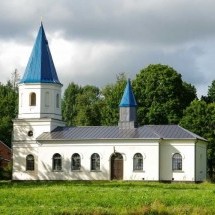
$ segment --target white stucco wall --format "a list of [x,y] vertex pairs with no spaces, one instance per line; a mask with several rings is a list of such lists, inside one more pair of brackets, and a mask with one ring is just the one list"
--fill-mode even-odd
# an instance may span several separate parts
[[[23,118],[38,118],[45,117],[62,120],[61,119],[61,102],[60,100],[59,107],[56,106],[56,95],[59,94],[59,100],[61,97],[61,87],[63,86],[56,84],[20,84],[19,87],[19,111],[18,118],[22,119]],[[32,92],[36,93],[36,106],[30,106],[29,96]],[[50,94],[49,95],[48,100],[46,97],[46,93]]]
[[[111,140],[113,141],[106,141],[94,143],[72,143],[67,142],[56,144],[50,143],[35,145],[36,148],[14,148],[16,162],[14,165],[14,171],[13,178],[17,180],[31,179],[38,180],[110,180],[111,155],[115,152],[121,153],[123,157],[123,180],[159,180],[159,156],[158,143],[154,142],[146,142],[142,143],[138,140],[136,143],[127,141],[122,142]],[[35,163],[37,167],[34,173],[25,171],[25,162],[26,156],[32,151],[35,156]],[[100,156],[100,172],[90,171],[90,158],[93,153],[98,153]],[[133,171],[133,157],[135,153],[141,153],[143,156],[143,171]],[[61,154],[62,158],[62,171],[58,172],[53,172],[52,167],[52,158],[55,153]],[[79,153],[81,157],[81,171],[71,171],[71,157],[73,153]],[[19,169],[17,165],[17,164],[19,164]],[[36,175],[38,170],[38,176]]]
[[21,143],[19,144],[15,144],[13,147],[13,169],[12,176],[13,180],[38,180],[38,169],[36,164],[35,166],[35,170],[33,171],[26,171],[26,156],[30,154],[34,155],[35,161],[37,164],[38,160],[38,145],[35,143],[29,144],[31,143]]
[[196,144],[196,158],[195,156],[196,162],[196,181],[202,181],[206,180],[207,172],[207,144],[204,142],[198,141]]
[[[165,140],[161,142],[160,147],[160,180],[164,180],[164,181],[168,180],[181,181],[194,181],[195,179],[195,140],[189,140],[181,141],[173,140],[165,141]],[[174,171],[172,169],[172,155],[176,153],[180,153],[182,156],[182,170]]]
[[[110,180],[110,163],[111,155],[115,152],[122,154],[123,158],[123,180],[143,180],[143,178],[149,180],[158,180],[158,162],[156,152],[156,150],[158,154],[158,144],[154,143],[146,143],[142,147],[139,142],[136,144],[126,141],[126,143],[114,141],[105,142],[103,143],[99,142],[95,144],[96,143],[67,143],[61,144],[60,143],[61,147],[57,146],[54,144],[44,144],[40,147],[39,151],[40,157],[42,162],[38,162],[38,167],[41,171],[39,177],[42,180],[46,179],[59,180],[64,180],[62,179],[71,180]],[[143,171],[137,172],[133,172],[133,155],[138,152],[143,154],[144,158]],[[63,158],[63,168],[62,172],[52,172],[52,157],[55,153],[59,153]],[[94,172],[90,170],[90,158],[93,153],[98,153],[100,156],[101,172]],[[73,153],[78,153],[81,157],[81,171],[71,171],[71,157]],[[147,165],[150,163],[151,164],[151,168]],[[145,159],[148,157],[148,160]]]
[[[123,155],[123,180],[147,180],[151,181],[166,180],[170,181],[174,179],[174,181],[202,181],[206,179],[206,143],[198,143],[195,148],[195,140],[179,141],[162,141],[159,146],[158,140],[123,140],[91,140],[85,141],[81,141],[55,141],[54,143],[50,141],[42,142],[27,141],[15,143],[13,148],[14,154],[14,162],[13,179],[18,180],[111,180],[111,157],[114,151]],[[182,156],[182,171],[172,171],[172,155],[179,152]],[[133,171],[133,157],[135,153],[141,153],[143,156],[143,171]],[[59,153],[62,157],[62,171],[56,172],[52,171],[52,158],[55,153]],[[75,152],[81,155],[81,171],[71,171],[71,157]],[[100,171],[96,172],[90,170],[91,164],[90,158],[93,153],[98,153],[100,156]],[[35,171],[26,171],[26,157],[29,153],[35,156]],[[195,149],[196,151],[196,159],[195,156]]]
[[[13,140],[14,142],[19,141],[30,141],[35,140],[38,136],[44,132],[49,132],[51,131],[58,126],[62,126],[66,125],[61,121],[47,118],[43,118],[39,119],[18,119],[14,120],[13,127]],[[28,136],[28,132],[31,131],[33,132],[33,136]]]
[[[195,140],[183,141],[162,141],[159,148],[159,141],[133,140],[126,140],[122,141],[116,140],[101,140],[99,141],[77,141],[73,142],[69,141],[54,142],[28,143],[17,143],[14,147],[14,164],[13,179],[18,180],[111,180],[111,157],[114,151],[123,155],[123,180],[150,180],[161,181],[166,180],[170,181],[174,179],[174,181],[201,181],[206,179],[206,143],[200,143],[195,146]],[[179,152],[182,156],[182,171],[172,171],[172,155]],[[143,156],[143,171],[133,171],[133,157],[135,153],[141,153]],[[56,172],[52,171],[52,158],[55,153],[59,153],[62,157],[62,171]],[[75,152],[81,155],[81,171],[71,171],[71,157]],[[93,153],[98,153],[100,156],[100,171],[96,172],[90,170],[91,165],[90,158]],[[26,157],[29,153],[35,156],[35,171],[26,171]],[[197,155],[195,159],[195,147]]]

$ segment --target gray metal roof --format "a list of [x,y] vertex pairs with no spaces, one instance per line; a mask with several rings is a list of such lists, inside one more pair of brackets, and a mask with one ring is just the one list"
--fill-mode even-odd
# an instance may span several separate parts
[[121,129],[117,126],[91,126],[69,127],[58,127],[51,132],[45,132],[38,137],[37,140],[78,140],[111,139],[161,139],[159,138],[168,139],[200,139],[205,141],[205,139],[181,127],[177,125],[146,125],[141,127],[129,129]]

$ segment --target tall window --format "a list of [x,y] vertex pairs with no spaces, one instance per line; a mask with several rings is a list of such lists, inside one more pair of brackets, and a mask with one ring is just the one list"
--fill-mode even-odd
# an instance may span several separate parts
[[93,153],[95,154],[92,154],[91,159],[91,170],[98,171],[100,170],[100,157],[97,153]]
[[53,155],[53,171],[61,171],[62,169],[62,158],[60,154],[57,153]]
[[56,94],[56,108],[59,108],[60,106],[60,99],[59,94]]
[[175,153],[172,157],[172,170],[182,170],[182,157],[179,153]]
[[133,158],[133,168],[134,172],[136,170],[143,170],[143,157],[141,153],[136,153]]
[[30,104],[28,105],[32,106],[36,106],[36,93],[32,92],[31,94],[30,92],[30,103],[29,101]]
[[71,169],[74,170],[80,170],[81,166],[81,162],[80,155],[77,153],[76,153],[72,155],[71,164]]
[[26,160],[26,171],[34,171],[34,156],[30,154],[31,155],[27,155]]

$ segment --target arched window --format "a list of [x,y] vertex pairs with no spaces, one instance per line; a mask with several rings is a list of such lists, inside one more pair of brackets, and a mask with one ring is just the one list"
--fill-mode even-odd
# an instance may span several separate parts
[[53,171],[61,171],[62,169],[62,158],[60,154],[57,153],[53,155]]
[[143,170],[143,157],[141,153],[136,153],[133,158],[133,168],[134,172],[136,170]]
[[56,108],[59,108],[60,106],[60,99],[59,94],[56,94]]
[[95,171],[99,171],[100,169],[100,157],[97,153],[93,153],[95,154],[92,154],[91,159],[91,170]]
[[31,155],[27,155],[26,160],[26,171],[34,171],[34,156],[30,154]]
[[29,105],[32,106],[36,106],[36,93],[32,92],[33,93],[30,93]]
[[175,170],[182,170],[182,158],[181,154],[177,153],[175,153],[172,157],[172,168],[173,172]]
[[81,166],[81,162],[80,155],[77,153],[76,153],[72,155],[71,162],[71,169],[74,170],[80,170]]

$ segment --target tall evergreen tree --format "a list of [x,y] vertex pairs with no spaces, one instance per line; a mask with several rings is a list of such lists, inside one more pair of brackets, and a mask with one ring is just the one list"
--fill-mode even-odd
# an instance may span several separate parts
[[18,95],[14,88],[13,87],[10,81],[7,81],[9,82],[5,85],[0,84],[0,140],[2,141],[10,147],[11,145],[11,139],[12,135],[13,123],[12,121],[16,116],[18,112]]
[[75,119],[77,115],[78,109],[77,111],[77,106],[76,102],[78,94],[80,94],[82,88],[73,82],[69,84],[64,93],[62,104],[62,113],[63,119],[66,123],[68,126],[75,125]]
[[76,102],[77,108],[77,114],[75,122],[76,125],[83,125],[88,126],[92,125],[97,126],[101,124],[100,104],[100,91],[98,87],[92,86],[86,85],[88,86],[83,87],[81,92],[82,93],[78,94]]
[[208,92],[206,101],[209,103],[214,102],[215,102],[215,80],[213,80],[211,84],[208,88]]

